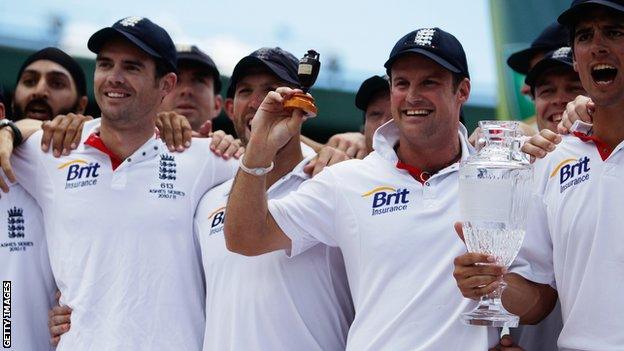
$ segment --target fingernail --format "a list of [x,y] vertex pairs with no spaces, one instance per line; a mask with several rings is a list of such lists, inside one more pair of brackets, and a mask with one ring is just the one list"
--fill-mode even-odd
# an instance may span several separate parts
[[60,156],[60,152],[58,150],[54,150],[53,154],[55,157],[59,157]]
[[68,155],[69,153],[67,149],[65,147],[62,152],[63,155]]
[[173,147],[172,146],[168,146],[168,150],[172,152],[174,151]]
[[73,149],[76,149],[77,146],[76,143],[73,143],[69,146]]
[[549,151],[553,151],[555,148],[555,146],[551,144],[549,144],[547,148],[548,148]]
[[188,147],[186,148],[190,147],[191,143],[190,141],[186,141],[184,145],[186,146],[184,147]]
[[47,150],[48,146],[47,144],[42,144],[41,147],[42,150],[45,151]]
[[490,262],[495,262],[496,260],[496,258],[495,257],[490,255],[490,256],[487,257],[487,261]]
[[502,267],[502,274],[506,274],[508,271],[506,267]]
[[215,147],[211,145],[210,144],[210,149],[214,151],[215,149]]

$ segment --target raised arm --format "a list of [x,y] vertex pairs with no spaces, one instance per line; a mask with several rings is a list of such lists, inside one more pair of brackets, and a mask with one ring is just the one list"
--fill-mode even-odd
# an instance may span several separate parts
[[[240,169],[236,177],[228,200],[224,230],[227,248],[234,252],[251,256],[282,249],[290,249],[291,241],[278,226],[268,211],[266,193],[267,174],[258,175],[247,172]],[[267,95],[253,118],[251,127],[252,131],[247,148],[242,160],[242,165],[249,169],[267,168],[272,167],[277,151],[281,148],[293,137],[298,137],[303,119],[303,113],[299,110],[288,112],[283,109],[283,101],[296,91],[289,88],[279,88]]]

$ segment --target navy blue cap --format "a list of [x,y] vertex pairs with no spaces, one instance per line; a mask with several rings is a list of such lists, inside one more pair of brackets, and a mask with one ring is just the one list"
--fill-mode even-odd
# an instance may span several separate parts
[[255,51],[240,60],[234,68],[228,89],[227,96],[234,96],[235,87],[239,80],[244,77],[249,68],[258,67],[262,67],[266,68],[280,79],[295,86],[299,86],[298,71],[299,60],[293,54],[278,47],[273,48],[262,48]]
[[222,85],[219,72],[217,67],[211,57],[194,45],[176,45],[177,55],[178,69],[183,62],[193,62],[198,64],[203,67],[212,75],[214,83],[214,89],[216,93],[220,91]]
[[526,75],[530,69],[529,65],[534,56],[539,53],[544,53],[568,45],[569,36],[567,28],[557,22],[553,22],[540,33],[531,44],[529,48],[513,53],[507,60],[507,65],[517,72]]
[[558,18],[558,22],[564,25],[568,26],[572,26],[578,21],[579,17],[586,16],[587,12],[591,7],[600,6],[613,10],[624,13],[624,0],[574,0],[571,4],[569,9],[563,12]]
[[177,56],[175,46],[168,33],[161,27],[146,18],[140,17],[127,17],[116,22],[110,27],[103,28],[92,35],[88,41],[87,45],[89,50],[97,54],[101,50],[102,46],[112,38],[121,36],[129,41],[154,58],[164,63],[171,72],[175,72],[177,67]]
[[387,75],[382,77],[380,76],[374,75],[363,82],[360,87],[356,94],[355,99],[355,104],[357,108],[365,112],[371,99],[378,93],[383,92],[389,93],[389,83]]
[[573,65],[572,48],[565,46],[552,51],[548,52],[543,59],[538,62],[528,73],[525,79],[525,83],[534,89],[536,82],[543,73],[554,67],[565,67],[573,71]]
[[396,43],[391,52],[389,58],[384,65],[389,75],[391,67],[395,60],[399,57],[407,53],[414,53],[424,55],[450,71],[469,78],[468,66],[465,53],[461,44],[453,35],[436,27],[418,29],[409,33],[403,37]]

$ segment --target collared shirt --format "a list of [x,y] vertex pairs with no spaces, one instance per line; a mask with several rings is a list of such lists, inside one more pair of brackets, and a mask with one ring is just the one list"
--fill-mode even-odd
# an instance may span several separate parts
[[[378,129],[374,138],[375,151],[363,160],[349,160],[327,168],[287,197],[269,202],[269,210],[280,227],[292,241],[291,255],[296,256],[320,242],[342,249],[356,314],[348,336],[347,350],[451,350],[459,345],[466,350],[485,350],[496,343],[496,332],[491,328],[479,328],[463,325],[458,317],[475,306],[474,302],[463,298],[452,275],[454,258],[466,252],[466,248],[455,232],[453,225],[459,216],[458,203],[458,163],[454,164],[433,175],[424,183],[417,182],[407,171],[396,167],[398,158],[394,149],[399,137],[399,131],[393,120]],[[468,157],[470,151],[464,130],[458,133],[462,149],[462,159]]]
[[[233,181],[229,181],[206,193],[200,202],[195,219],[201,249],[207,289],[206,300],[206,326],[204,344],[204,351],[215,350],[247,351],[252,350],[284,350],[319,351],[344,350],[348,328],[354,316],[342,256],[339,250],[320,243],[304,253],[291,259],[282,250],[253,257],[248,257],[229,252],[225,246],[223,231],[226,204]],[[303,160],[289,173],[280,179],[268,189],[267,196],[271,199],[281,198],[296,190],[308,176],[303,169],[313,156]]]
[[532,204],[523,246],[511,270],[534,282],[551,285],[557,289],[560,299],[564,325],[558,341],[559,348],[565,350],[621,350],[624,346],[624,305],[620,301],[624,295],[624,239],[621,228],[621,210],[624,206],[624,188],[621,183],[624,172],[624,143],[620,143],[611,153],[592,140],[575,136],[565,136],[557,149],[535,165],[536,192]]
[[191,148],[182,153],[169,153],[161,140],[152,137],[114,169],[110,155],[84,142],[91,135],[98,132],[99,119],[84,124],[81,145],[70,155],[57,158],[40,151],[41,133],[36,133],[17,149],[12,161],[21,184],[30,192],[42,208],[47,235],[52,269],[62,295],[61,303],[72,308],[72,327],[62,338],[56,350],[200,350],[204,327],[204,288],[199,249],[193,234],[193,215],[200,198],[209,189],[231,178],[236,170],[237,163],[224,161],[209,151],[209,139],[195,139]]
[[8,329],[4,329],[2,347],[14,350],[36,351],[53,350],[49,343],[48,318],[48,312],[54,304],[56,288],[50,267],[41,211],[34,200],[18,183],[10,184],[10,191],[1,195],[0,200],[0,225],[3,229],[0,239],[0,279],[2,283],[3,301],[3,322],[10,322]]

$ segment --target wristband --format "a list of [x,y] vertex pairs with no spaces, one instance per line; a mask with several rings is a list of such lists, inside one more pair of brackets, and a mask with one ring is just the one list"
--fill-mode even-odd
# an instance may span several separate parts
[[270,162],[272,163],[267,167],[265,168],[250,168],[246,167],[243,163],[243,157],[241,157],[239,161],[239,168],[246,173],[256,176],[260,176],[264,175],[268,173],[272,170],[274,166],[274,162]]
[[5,127],[10,127],[13,133],[13,146],[14,148],[22,144],[23,139],[21,131],[17,127],[14,122],[9,120],[5,118],[5,119],[0,120],[0,129],[4,128]]

